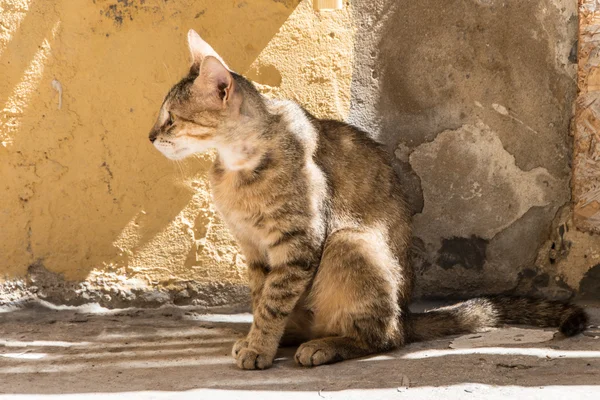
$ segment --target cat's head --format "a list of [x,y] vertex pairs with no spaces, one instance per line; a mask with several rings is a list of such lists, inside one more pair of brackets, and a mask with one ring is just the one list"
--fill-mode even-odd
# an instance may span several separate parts
[[172,87],[162,105],[156,122],[149,135],[149,139],[157,149],[167,157],[175,160],[182,159],[194,153],[200,153],[235,139],[237,127],[249,123],[254,114],[252,104],[260,103],[259,95],[250,83],[230,70],[220,56],[193,29],[188,32],[188,43],[192,59],[192,64],[188,75]]

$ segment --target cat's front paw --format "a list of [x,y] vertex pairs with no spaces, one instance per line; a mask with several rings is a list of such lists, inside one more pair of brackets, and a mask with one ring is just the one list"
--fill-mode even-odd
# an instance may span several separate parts
[[248,348],[248,339],[244,338],[242,339],[237,340],[232,349],[232,356],[237,360],[239,354],[242,349]]
[[253,370],[258,369],[262,370],[271,367],[274,358],[272,355],[262,354],[255,350],[251,348],[246,347],[241,349],[237,354],[236,359],[237,366],[241,369],[248,370]]
[[324,341],[318,339],[303,344],[298,348],[295,357],[295,361],[300,365],[306,367],[311,367],[336,362],[344,360],[337,353],[335,348]]

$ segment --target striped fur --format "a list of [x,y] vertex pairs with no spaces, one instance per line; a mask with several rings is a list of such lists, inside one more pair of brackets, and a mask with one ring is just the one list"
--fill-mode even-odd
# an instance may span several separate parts
[[543,327],[557,327],[566,336],[572,336],[581,332],[586,328],[588,317],[582,308],[572,304],[548,300],[509,296],[492,296],[472,299],[450,306],[436,309],[423,313],[410,315],[407,325],[407,335],[409,341],[423,341],[451,335],[475,332],[484,328],[500,326],[504,324],[519,324]]
[[280,343],[301,343],[294,358],[302,366],[315,366],[397,348],[408,342],[467,332],[507,323],[520,323],[558,327],[567,335],[578,333],[585,328],[586,315],[579,307],[548,301],[502,297],[476,299],[422,314],[411,314],[408,309],[414,278],[408,255],[411,234],[409,216],[398,181],[386,154],[379,145],[358,129],[342,122],[317,119],[293,102],[266,100],[245,78],[230,71],[211,47],[191,30],[189,40],[193,63],[189,75],[172,88],[165,100],[149,139],[168,158],[179,159],[215,147],[218,153],[210,173],[214,201],[246,258],[252,297],[254,320],[247,337],[234,345],[233,354],[239,367],[245,369],[262,369],[270,367]]

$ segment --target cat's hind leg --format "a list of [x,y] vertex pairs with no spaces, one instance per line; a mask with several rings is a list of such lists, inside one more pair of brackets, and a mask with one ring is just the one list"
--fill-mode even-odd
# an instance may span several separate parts
[[318,338],[305,343],[298,348],[295,358],[296,362],[303,366],[315,366],[363,356],[388,350],[404,344],[404,332],[401,325],[402,319],[398,296],[403,284],[403,269],[390,250],[385,238],[377,231],[346,229],[335,233],[328,238],[320,265],[309,296],[309,303],[314,314],[313,336]]

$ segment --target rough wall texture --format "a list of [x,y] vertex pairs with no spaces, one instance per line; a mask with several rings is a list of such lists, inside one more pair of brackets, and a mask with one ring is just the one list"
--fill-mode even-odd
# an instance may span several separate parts
[[597,36],[597,32],[600,26],[600,5],[597,1],[585,0],[580,0],[580,32],[579,55],[579,73],[578,80],[579,96],[576,103],[574,160],[573,161],[573,191],[575,207],[574,214],[576,222],[579,228],[600,234],[600,123],[599,119],[600,107],[597,103],[600,96],[600,56],[598,52],[600,42]]
[[314,12],[310,1],[288,0],[174,0],[90,0],[82,1],[0,0],[0,220],[0,268],[2,301],[11,301],[34,293],[55,302],[78,303],[94,300],[108,306],[155,305],[174,300],[178,304],[222,305],[246,301],[244,263],[228,233],[211,206],[205,173],[211,158],[175,165],[164,158],[147,142],[147,135],[166,92],[188,68],[187,29],[194,28],[221,53],[231,67],[254,78],[266,93],[296,98],[320,116],[345,118],[348,112],[352,61],[352,26],[348,9],[321,15]]
[[574,0],[460,0],[436,1],[354,0],[338,11],[315,13],[309,0],[96,0],[82,1],[0,0],[0,214],[0,302],[14,301],[30,295],[72,304],[95,300],[107,306],[178,304],[229,305],[247,301],[243,259],[211,205],[205,174],[212,156],[178,165],[168,161],[151,147],[145,138],[166,91],[186,70],[188,57],[184,34],[192,26],[216,48],[234,69],[252,78],[266,95],[296,99],[318,116],[346,119],[366,129],[393,153],[415,214],[415,261],[419,274],[417,295],[462,297],[479,293],[514,292],[565,298],[578,289],[584,298],[597,296],[600,285],[600,238],[574,230],[570,203],[571,153],[569,126],[576,89],[577,5]]
[[415,260],[418,270],[418,295],[434,297],[475,295],[481,293],[516,292],[563,298],[570,296],[590,268],[598,262],[598,238],[578,232],[572,227],[570,205],[571,142],[569,127],[576,90],[577,3],[573,0],[503,0],[465,0],[402,2],[381,0],[355,2],[354,13],[358,25],[350,120],[370,131],[394,153],[415,214]]

